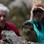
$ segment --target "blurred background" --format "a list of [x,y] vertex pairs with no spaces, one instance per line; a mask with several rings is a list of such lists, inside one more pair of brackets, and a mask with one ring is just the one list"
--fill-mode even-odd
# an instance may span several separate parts
[[[8,17],[8,21],[12,22],[14,24],[18,27],[19,30],[21,30],[22,25],[25,21],[29,19],[30,15],[31,6],[32,4],[32,0],[0,0],[0,4],[1,3],[7,6],[10,10],[9,16]],[[44,3],[44,0],[41,1]]]

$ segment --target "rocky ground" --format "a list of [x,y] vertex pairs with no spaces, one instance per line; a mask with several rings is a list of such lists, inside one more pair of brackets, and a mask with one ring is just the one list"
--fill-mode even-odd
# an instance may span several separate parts
[[22,37],[18,37],[13,31],[3,30],[5,31],[1,31],[3,32],[1,33],[3,37],[3,38],[4,39],[0,40],[0,44],[44,44],[44,43],[35,43],[30,41],[28,42]]

